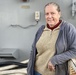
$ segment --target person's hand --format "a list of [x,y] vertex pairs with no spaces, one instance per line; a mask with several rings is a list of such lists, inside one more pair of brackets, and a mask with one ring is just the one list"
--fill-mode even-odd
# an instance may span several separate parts
[[51,71],[55,71],[55,68],[51,62],[50,60],[48,63],[48,69]]

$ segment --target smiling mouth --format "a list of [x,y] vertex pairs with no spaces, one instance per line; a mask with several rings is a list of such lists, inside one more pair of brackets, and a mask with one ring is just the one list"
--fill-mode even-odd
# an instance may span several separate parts
[[48,21],[53,21],[53,19],[49,19]]
[[48,22],[53,22],[53,20],[48,20]]

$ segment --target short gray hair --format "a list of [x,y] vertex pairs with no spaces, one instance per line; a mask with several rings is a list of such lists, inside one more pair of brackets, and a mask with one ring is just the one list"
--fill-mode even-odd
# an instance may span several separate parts
[[60,11],[60,7],[57,3],[53,2],[49,2],[51,3],[47,3],[44,8],[46,8],[46,6],[51,5],[53,5],[57,7],[57,11],[60,12],[61,10]]

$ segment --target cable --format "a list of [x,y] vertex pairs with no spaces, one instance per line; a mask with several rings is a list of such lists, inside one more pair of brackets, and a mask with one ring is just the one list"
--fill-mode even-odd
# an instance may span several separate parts
[[15,27],[19,27],[23,29],[26,29],[37,25],[39,21],[38,22],[37,20],[35,25],[31,25],[24,27],[20,25],[12,25],[12,24],[9,26]]

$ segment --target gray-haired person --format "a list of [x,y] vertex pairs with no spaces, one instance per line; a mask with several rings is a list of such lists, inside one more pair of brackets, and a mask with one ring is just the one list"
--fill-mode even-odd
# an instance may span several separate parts
[[41,26],[36,33],[34,41],[32,46],[32,50],[31,52],[29,61],[28,66],[27,72],[28,74],[26,75],[69,75],[68,72],[68,60],[70,60],[72,58],[76,58],[76,30],[74,26],[73,24],[72,26],[72,24],[60,19],[61,15],[61,13],[60,8],[58,4],[54,2],[49,2],[51,3],[46,4],[44,10],[45,14],[46,24]]

